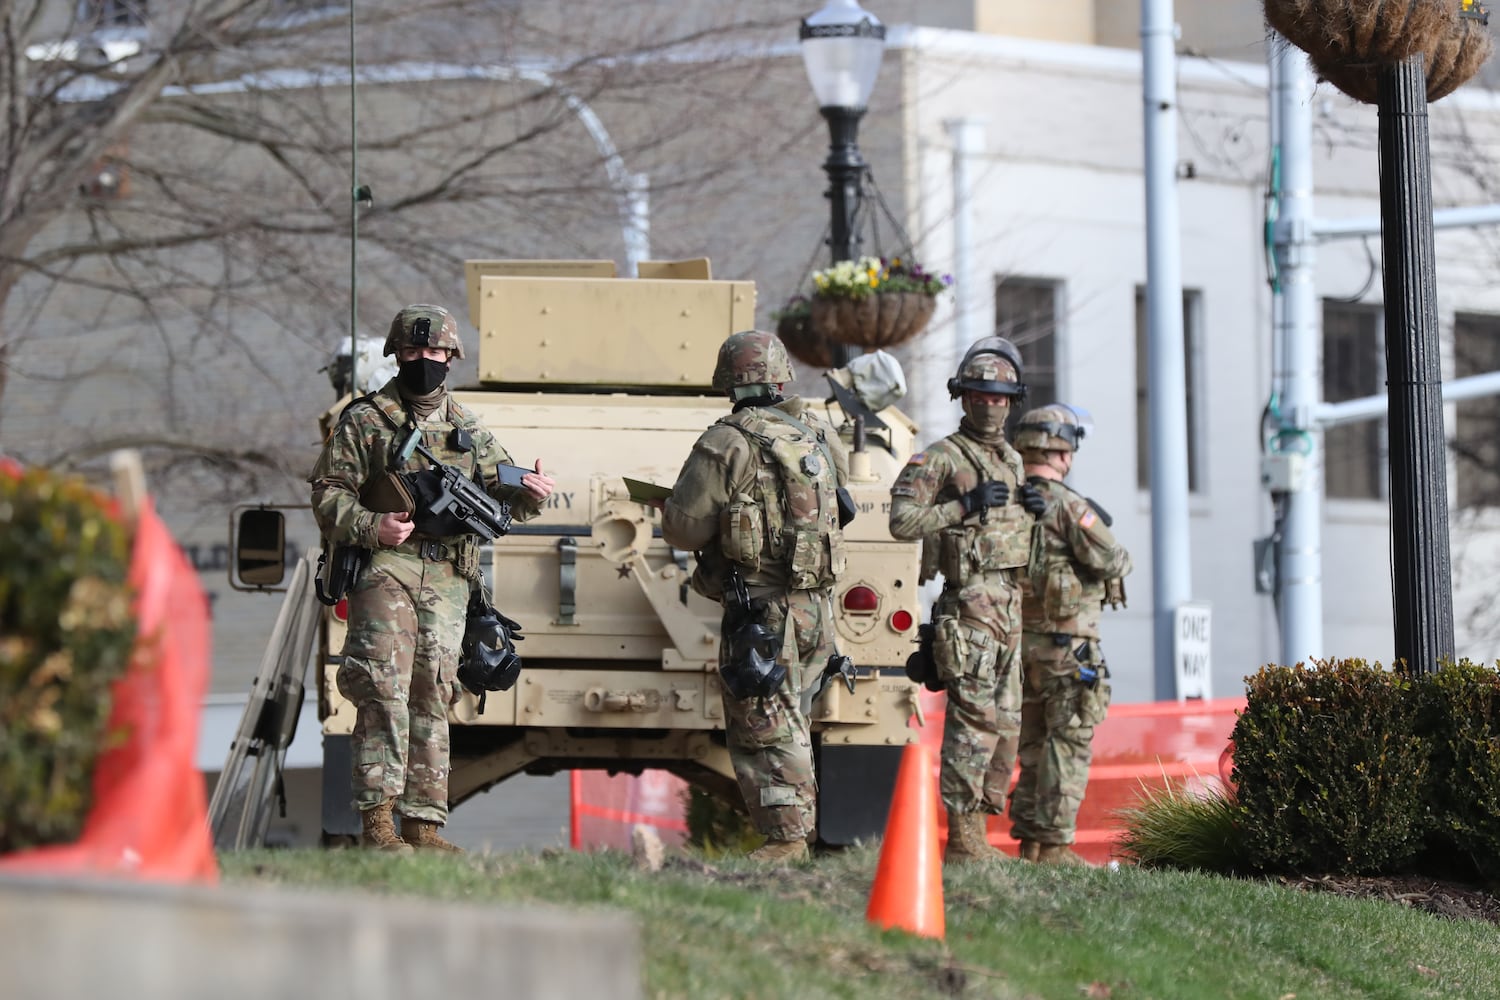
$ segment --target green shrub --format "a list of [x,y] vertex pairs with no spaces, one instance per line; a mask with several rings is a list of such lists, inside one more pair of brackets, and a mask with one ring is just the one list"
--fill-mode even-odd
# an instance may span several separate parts
[[1313,667],[1267,666],[1247,680],[1247,706],[1235,725],[1235,776],[1248,860],[1256,869],[1374,874],[1396,870],[1421,851],[1426,826],[1423,791],[1429,768],[1429,748],[1416,732],[1416,699],[1410,679],[1358,660],[1315,661]]
[[1477,873],[1491,879],[1500,878],[1500,672],[1465,660],[1423,678],[1420,688],[1422,730],[1432,745],[1431,777],[1426,786],[1434,857],[1451,859],[1454,853],[1467,859]]
[[111,705],[109,684],[124,672],[134,643],[136,627],[127,580],[130,546],[127,530],[107,509],[103,499],[76,480],[63,480],[42,469],[14,474],[0,466],[0,803],[0,853],[77,839],[89,805],[94,761],[108,738],[106,727]]
[[1161,788],[1143,783],[1141,796],[1135,805],[1117,811],[1124,830],[1118,845],[1122,855],[1145,867],[1167,867],[1227,874],[1247,870],[1248,865],[1239,808],[1232,796],[1222,789],[1191,791],[1179,784]]
[[741,802],[717,796],[696,785],[690,785],[685,793],[688,834],[687,843],[699,849],[709,858],[742,854],[761,846],[765,839],[754,827]]

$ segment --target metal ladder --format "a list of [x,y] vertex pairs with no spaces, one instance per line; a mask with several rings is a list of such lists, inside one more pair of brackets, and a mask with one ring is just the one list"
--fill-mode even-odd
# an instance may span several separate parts
[[[285,811],[285,794],[282,778],[284,759],[295,734],[303,700],[306,672],[317,634],[321,607],[314,593],[316,552],[309,552],[297,563],[251,690],[249,701],[209,804],[208,819],[211,837],[217,849],[236,850],[263,846],[275,804]],[[248,757],[256,761],[247,779],[243,774]]]

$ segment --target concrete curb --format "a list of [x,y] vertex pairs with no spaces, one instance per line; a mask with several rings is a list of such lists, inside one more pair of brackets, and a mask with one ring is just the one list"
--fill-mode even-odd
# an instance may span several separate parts
[[470,998],[523,997],[533,1000],[637,1000],[642,994],[639,927],[629,915],[533,907],[504,907],[298,890],[182,887],[124,882],[26,878],[0,876],[0,959],[6,1000],[66,1000],[107,997],[165,1000],[258,1000],[305,997],[320,1000],[410,1000],[414,997]]

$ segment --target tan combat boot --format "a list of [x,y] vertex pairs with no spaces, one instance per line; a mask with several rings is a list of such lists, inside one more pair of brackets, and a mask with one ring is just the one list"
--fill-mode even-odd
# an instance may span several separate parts
[[810,857],[806,840],[781,840],[772,838],[767,840],[765,844],[750,853],[747,857],[753,861],[772,865],[787,866],[805,861]]
[[999,860],[1006,857],[1003,853],[988,843],[986,832],[986,814],[975,812],[950,817],[947,846],[944,858],[945,863],[960,864],[974,862]]
[[402,817],[402,831],[405,841],[416,849],[461,854],[466,853],[463,849],[441,837],[438,832],[440,824],[436,822],[408,817]]
[[1022,839],[1020,842],[1019,853],[1019,858],[1024,861],[1032,862],[1036,862],[1043,845],[1033,840]]
[[1071,849],[1071,845],[1065,844],[1047,845],[1040,845],[1040,849],[1035,860],[1040,864],[1064,865],[1069,866],[1091,866],[1089,862]]
[[385,852],[405,854],[412,854],[412,847],[397,834],[393,821],[392,802],[388,800],[379,805],[362,812],[361,817],[363,829],[360,846]]

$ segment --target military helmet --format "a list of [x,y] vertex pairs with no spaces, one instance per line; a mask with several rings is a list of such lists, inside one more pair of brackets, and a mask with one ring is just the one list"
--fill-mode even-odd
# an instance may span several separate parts
[[1082,441],[1094,428],[1087,410],[1064,403],[1055,403],[1028,411],[1021,418],[1016,428],[1013,441],[1015,447],[1020,450],[1057,450],[1075,452]]
[[762,384],[779,384],[792,381],[794,376],[789,356],[782,342],[775,334],[756,330],[747,330],[731,334],[720,347],[712,381],[713,388],[723,391],[739,386]]
[[1024,398],[1027,387],[1020,381],[1022,368],[1020,353],[1010,341],[999,337],[987,337],[979,340],[966,352],[957,369],[956,375],[946,383],[951,397],[957,399],[965,390]]
[[463,346],[459,336],[456,320],[447,310],[439,306],[427,304],[413,304],[401,309],[393,319],[384,347],[384,356],[394,355],[402,347],[436,347],[450,349],[457,358],[464,358]]

